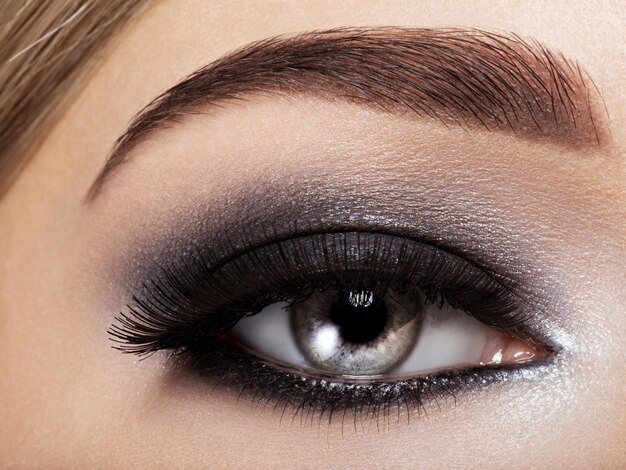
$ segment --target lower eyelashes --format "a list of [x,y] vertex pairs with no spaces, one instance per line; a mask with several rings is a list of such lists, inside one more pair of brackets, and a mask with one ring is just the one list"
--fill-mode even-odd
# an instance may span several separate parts
[[240,253],[227,253],[217,260],[206,256],[201,250],[165,267],[144,285],[144,289],[109,330],[119,350],[142,355],[169,349],[196,375],[207,378],[226,390],[290,407],[327,410],[364,407],[421,406],[424,400],[447,395],[470,386],[486,385],[546,362],[550,353],[529,335],[532,316],[515,292],[492,275],[456,255],[418,241],[379,233],[343,232],[298,235],[265,243]]
[[339,422],[343,425],[345,420],[364,423],[368,420],[386,419],[404,414],[408,421],[414,412],[420,415],[430,403],[435,403],[438,407],[450,402],[456,403],[460,395],[466,392],[477,391],[502,383],[535,379],[545,372],[550,364],[545,360],[533,361],[519,365],[504,364],[440,370],[427,375],[407,376],[391,380],[383,377],[360,380],[352,377],[344,378],[331,374],[319,373],[313,376],[310,370],[287,367],[282,364],[252,356],[220,343],[212,343],[200,350],[186,352],[173,358],[176,367],[181,367],[196,380],[200,379],[208,391],[218,390],[240,403],[245,400],[255,407],[266,407],[277,412],[281,420],[286,416],[293,420],[299,417],[303,422],[320,423],[324,421],[330,424]]

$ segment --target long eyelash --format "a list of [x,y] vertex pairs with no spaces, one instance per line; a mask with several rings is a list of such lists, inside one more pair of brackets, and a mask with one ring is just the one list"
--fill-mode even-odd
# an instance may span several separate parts
[[206,344],[208,339],[220,336],[244,316],[256,313],[272,302],[305,300],[313,291],[344,287],[376,289],[383,293],[390,288],[401,291],[419,288],[430,302],[440,304],[446,302],[457,308],[461,308],[481,321],[502,329],[521,331],[530,316],[514,290],[483,270],[455,255],[418,241],[379,233],[342,232],[303,235],[267,243],[242,253],[211,260],[202,249],[188,254],[178,261],[162,267],[156,275],[144,283],[143,293],[135,296],[127,311],[119,315],[108,332],[119,350],[144,356],[162,350],[194,349],[196,344]]

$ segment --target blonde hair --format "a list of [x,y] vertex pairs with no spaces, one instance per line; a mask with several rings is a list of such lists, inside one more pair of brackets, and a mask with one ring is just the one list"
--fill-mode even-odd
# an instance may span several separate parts
[[25,162],[30,151],[41,142],[48,124],[58,117],[70,100],[72,93],[85,78],[96,63],[105,43],[143,7],[147,0],[2,0],[0,4],[0,195],[4,192]]

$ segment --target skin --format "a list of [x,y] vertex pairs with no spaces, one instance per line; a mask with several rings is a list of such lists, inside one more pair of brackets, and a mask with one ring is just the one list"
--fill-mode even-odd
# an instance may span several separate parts
[[[622,93],[626,66],[626,20],[619,4],[470,3],[466,5],[435,2],[236,2],[162,2],[150,8],[120,36],[62,118],[54,126],[0,204],[0,372],[0,461],[3,467],[88,467],[243,468],[394,467],[619,468],[626,462],[623,430],[626,426],[624,352],[626,193],[626,94]],[[505,383],[426,406],[426,413],[404,412],[400,419],[359,421],[358,425],[284,419],[270,407],[258,406],[171,372],[162,354],[141,362],[112,350],[105,330],[132,293],[122,272],[134,254],[170,237],[175,224],[196,207],[218,202],[233,189],[269,182],[279,187],[285,180],[311,182],[357,191],[379,186],[392,192],[413,183],[415,200],[428,201],[434,194],[454,200],[454,208],[440,214],[440,222],[466,220],[477,240],[500,240],[481,249],[525,272],[545,295],[559,298],[559,312],[547,317],[544,326],[564,348],[555,366],[537,377]],[[97,200],[87,206],[82,202],[115,140],[135,113],[157,95],[199,67],[248,42],[275,34],[341,26],[407,25],[416,27],[469,26],[507,30],[536,38],[584,64],[601,91],[610,116],[611,142],[602,148],[580,151],[477,130],[469,132],[428,121],[395,117],[355,106],[307,99],[265,98],[196,118],[143,144],[139,156],[117,173]],[[452,229],[447,235],[463,239]]]

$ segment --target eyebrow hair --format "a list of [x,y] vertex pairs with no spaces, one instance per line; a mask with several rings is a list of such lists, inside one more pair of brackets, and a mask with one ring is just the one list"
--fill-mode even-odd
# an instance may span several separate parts
[[113,172],[128,160],[132,150],[155,131],[180,123],[185,116],[200,113],[209,106],[219,107],[257,95],[309,95],[368,106],[390,113],[413,114],[469,129],[481,128],[490,131],[510,131],[519,137],[549,141],[561,145],[579,147],[600,145],[604,137],[601,116],[603,101],[595,84],[579,64],[560,53],[551,51],[537,41],[523,39],[515,34],[463,28],[439,29],[386,27],[382,28],[343,28],[302,33],[291,37],[279,36],[255,42],[231,53],[200,69],[156,98],[135,117],[126,131],[116,142],[103,168],[87,194],[87,200],[93,199]]

